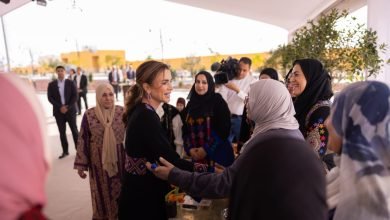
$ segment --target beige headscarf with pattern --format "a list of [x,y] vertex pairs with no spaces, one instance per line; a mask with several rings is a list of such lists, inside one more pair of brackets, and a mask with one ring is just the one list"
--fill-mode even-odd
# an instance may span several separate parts
[[104,108],[102,101],[103,95],[107,88],[113,93],[114,93],[113,87],[108,83],[104,83],[97,86],[96,91],[96,102],[97,104],[95,110],[96,115],[98,119],[104,127],[103,147],[102,152],[102,159],[103,169],[107,172],[110,177],[118,173],[117,160],[118,162],[116,144],[117,144],[115,135],[114,131],[112,127],[112,123],[114,118],[115,110],[115,106],[114,101],[112,105],[109,109]]

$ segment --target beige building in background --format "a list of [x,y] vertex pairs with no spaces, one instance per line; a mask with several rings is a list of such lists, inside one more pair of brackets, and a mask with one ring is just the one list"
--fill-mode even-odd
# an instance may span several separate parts
[[[134,70],[142,63],[147,60],[142,60],[126,61],[126,52],[123,50],[85,50],[80,52],[75,51],[66,53],[61,53],[60,56],[59,64],[66,66],[80,66],[88,73],[92,73],[105,72],[113,66],[117,66],[119,68],[124,67],[127,65],[131,65]],[[240,54],[221,54],[206,56],[191,56],[179,58],[170,58],[162,60],[158,58],[149,58],[165,62],[171,67],[171,69],[176,71],[187,70],[191,72],[196,72],[200,70],[210,70],[211,66],[214,62],[219,62],[223,59],[225,59],[230,56],[239,60],[242,57],[249,57],[252,61],[252,70],[256,71],[263,66],[265,61],[271,54],[267,52],[262,53]],[[50,67],[48,66],[34,65],[34,72],[40,74],[54,72],[55,65]],[[26,66],[24,67],[19,67],[13,68],[13,72],[21,74],[27,74],[32,72],[32,66]]]
[[94,72],[104,72],[108,68],[110,68],[115,65],[119,67],[124,65],[126,63],[125,58],[125,50],[98,50],[94,51],[86,50],[84,51],[64,53],[60,55],[62,63],[66,65],[68,64],[70,65],[79,66],[83,68],[87,72],[93,73]]
[[[261,52],[263,53],[240,54],[226,54],[222,55],[200,56],[192,56],[181,58],[172,58],[164,59],[163,62],[167,63],[174,70],[182,70],[184,69],[189,70],[187,64],[187,68],[184,68],[186,63],[194,63],[194,70],[209,70],[211,66],[214,62],[219,62],[223,59],[225,59],[230,56],[234,58],[239,59],[242,57],[249,57],[252,61],[252,70],[255,71],[259,68],[263,66],[265,61],[271,54],[267,52]],[[125,63],[131,64],[133,68],[137,68],[141,63],[146,60],[138,60],[136,61],[128,61]],[[162,59],[155,59],[160,61]],[[199,62],[195,61],[199,60]]]

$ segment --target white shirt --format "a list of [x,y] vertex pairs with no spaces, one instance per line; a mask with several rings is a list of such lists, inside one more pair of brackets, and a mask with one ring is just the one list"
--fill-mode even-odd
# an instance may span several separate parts
[[230,81],[237,85],[241,92],[237,93],[235,91],[230,89],[223,85],[221,87],[219,91],[218,91],[227,103],[231,114],[242,115],[244,107],[244,102],[245,98],[248,94],[250,88],[250,84],[256,81],[256,80],[252,75],[248,74],[245,78],[241,79],[234,79]]
[[118,77],[117,81],[119,82],[123,81],[123,71],[120,69],[118,69],[117,72],[118,75],[116,76]]
[[115,71],[112,71],[113,82],[118,82],[118,75],[116,74],[118,74],[117,70],[113,70]]
[[[174,142],[174,143],[176,147],[176,152],[182,157],[183,152],[183,148],[182,129],[183,123],[179,114],[177,114],[172,120],[172,129],[175,137]],[[160,118],[161,119],[164,115],[165,113],[162,107],[163,103],[161,103],[156,110],[156,112]]]
[[80,89],[80,83],[82,74],[78,75],[79,74],[76,74],[76,78],[77,88]]
[[58,79],[57,82],[58,87],[61,99],[62,106],[63,105],[65,105],[65,96],[64,92],[66,91],[64,91],[65,85],[65,79],[62,80],[62,81]]
[[182,129],[183,123],[181,119],[180,114],[177,114],[172,120],[173,131],[175,138],[174,143],[176,147],[176,151],[180,156],[181,158],[183,155],[183,144],[182,133]]

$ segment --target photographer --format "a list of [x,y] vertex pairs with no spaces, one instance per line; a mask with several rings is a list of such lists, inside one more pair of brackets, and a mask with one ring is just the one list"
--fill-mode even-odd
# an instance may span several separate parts
[[242,57],[238,62],[238,68],[235,77],[224,84],[220,86],[219,92],[228,104],[229,109],[231,113],[231,129],[229,137],[229,141],[233,143],[234,137],[237,142],[240,134],[240,129],[242,117],[244,106],[244,101],[248,94],[249,90],[249,85],[257,80],[250,74],[250,71],[252,62],[250,58],[246,57]]

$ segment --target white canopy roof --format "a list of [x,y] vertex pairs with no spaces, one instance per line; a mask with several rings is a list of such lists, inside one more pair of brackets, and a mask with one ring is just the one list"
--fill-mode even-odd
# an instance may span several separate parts
[[4,4],[6,3],[0,1],[0,16],[2,16],[11,11],[19,7],[32,1],[33,0],[9,0],[11,1],[7,4]]
[[[366,4],[366,0],[283,0],[203,0],[167,0],[169,1],[205,9],[233,15],[250,19],[278,26],[285,29],[290,32],[294,31],[303,25],[310,19],[314,19],[322,12],[335,7],[353,10]],[[30,2],[31,4],[31,0],[10,0],[10,3],[6,4],[0,1],[0,16],[4,15],[9,12],[21,6]]]
[[238,0],[167,0],[169,1],[205,9],[233,15],[250,19],[278,26],[287,30],[288,32],[292,32],[305,24],[309,20],[314,19],[323,12],[335,7],[350,10],[352,11],[363,6],[366,2],[366,0]]

